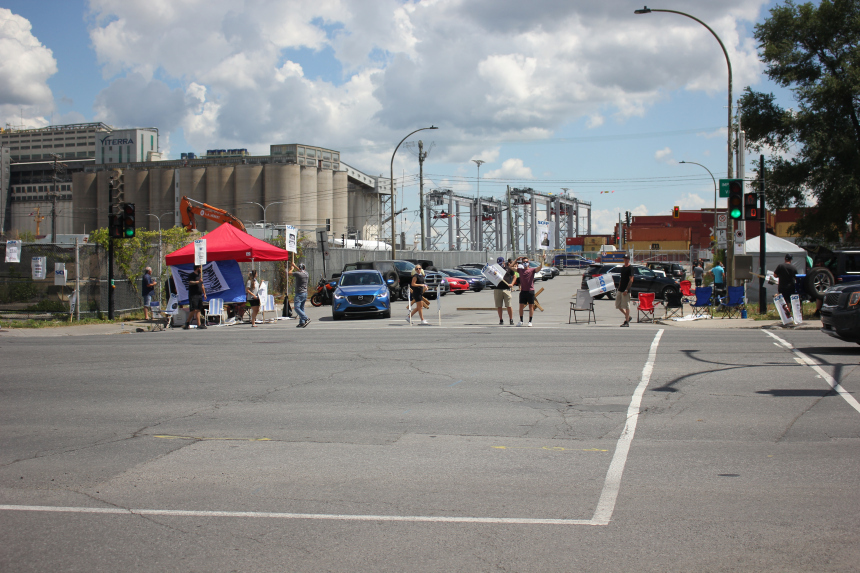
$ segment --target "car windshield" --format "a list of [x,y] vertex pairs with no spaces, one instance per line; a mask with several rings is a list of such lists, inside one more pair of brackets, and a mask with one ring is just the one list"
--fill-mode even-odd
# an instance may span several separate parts
[[382,284],[382,279],[378,272],[364,272],[360,273],[359,272],[346,274],[341,277],[340,286],[354,286],[375,285],[377,286]]
[[637,270],[639,275],[642,276],[652,278],[656,276],[656,275],[652,270],[645,267],[638,267]]
[[450,269],[443,269],[442,272],[451,277],[467,277],[469,276],[465,273],[461,271]]
[[394,264],[398,271],[406,273],[410,273],[414,270],[415,266],[414,264],[404,261],[395,261]]
[[481,274],[480,270],[473,268],[465,268],[460,270],[463,270],[461,271],[469,275],[476,276],[480,276]]

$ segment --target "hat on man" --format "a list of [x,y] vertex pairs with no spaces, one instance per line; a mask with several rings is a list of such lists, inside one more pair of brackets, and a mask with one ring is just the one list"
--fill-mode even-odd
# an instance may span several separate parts
[[630,256],[629,254],[625,254],[623,257],[624,260],[630,260]]
[[504,257],[501,257],[501,256],[497,258],[497,264],[503,264],[505,261]]
[[791,261],[793,258],[793,256],[792,255],[787,253],[785,256],[785,260],[787,261]]

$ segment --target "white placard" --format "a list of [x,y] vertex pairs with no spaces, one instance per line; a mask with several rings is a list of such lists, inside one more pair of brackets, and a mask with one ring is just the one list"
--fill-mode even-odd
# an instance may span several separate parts
[[803,322],[801,301],[799,295],[793,293],[790,297],[792,312],[792,318],[795,325],[799,325]]
[[717,244],[718,248],[726,248],[727,244],[727,229],[717,229]]
[[75,293],[71,293],[69,297],[70,313],[70,314],[74,313],[76,302],[76,295]]
[[205,265],[207,261],[206,239],[198,239],[194,241],[195,254],[194,265]]
[[541,250],[554,250],[554,245],[553,228],[554,226],[553,222],[547,221],[537,221],[537,234],[538,248]]
[[65,268],[65,263],[55,262],[54,279],[54,286],[66,286],[67,272]]
[[11,240],[6,242],[5,263],[20,263],[20,258],[22,242],[19,240]]
[[727,227],[727,222],[728,218],[726,214],[722,213],[717,215],[717,229],[726,229]]
[[293,253],[297,253],[297,231],[296,227],[289,225],[285,225],[285,240],[286,250]]
[[32,257],[31,265],[32,271],[32,280],[44,280],[46,277],[46,273],[47,257]]
[[260,302],[267,300],[268,296],[268,281],[261,281],[259,287],[257,291],[257,297],[262,301]]
[[588,280],[587,285],[589,289],[589,293],[593,296],[616,290],[616,286],[614,281],[612,275],[607,273],[607,274],[596,277]]
[[746,253],[745,247],[745,243],[735,243],[734,246],[734,254],[737,255],[745,255]]
[[734,231],[734,242],[737,244],[742,244],[746,242],[745,235],[745,230],[742,226]]
[[482,269],[482,275],[489,280],[496,286],[504,279],[505,272],[500,265],[496,264],[486,264]]

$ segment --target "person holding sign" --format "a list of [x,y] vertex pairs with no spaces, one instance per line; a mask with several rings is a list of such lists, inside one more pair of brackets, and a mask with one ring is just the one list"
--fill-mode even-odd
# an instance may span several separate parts
[[196,265],[192,273],[188,275],[189,315],[188,320],[182,329],[188,329],[192,319],[196,319],[198,329],[206,329],[205,320],[201,325],[201,320],[200,315],[203,309],[203,301],[206,297],[206,293],[202,273],[202,265]]
[[498,257],[497,262],[505,271],[504,277],[496,286],[494,293],[494,300],[499,318],[499,324],[504,326],[503,313],[503,307],[507,308],[507,312],[510,325],[514,325],[511,301],[512,297],[512,287],[514,280],[514,272],[508,263],[506,263],[503,257]]
[[516,259],[520,287],[519,302],[519,312],[520,320],[517,326],[523,327],[523,310],[527,304],[529,308],[529,316],[528,327],[532,326],[535,302],[534,277],[535,273],[541,268],[541,264],[535,267],[531,267],[527,255]]
[[261,304],[258,294],[259,284],[256,279],[257,275],[257,270],[251,270],[248,275],[248,279],[246,283],[246,298],[247,304],[252,308],[251,317],[251,323],[252,327],[256,327],[256,319]]

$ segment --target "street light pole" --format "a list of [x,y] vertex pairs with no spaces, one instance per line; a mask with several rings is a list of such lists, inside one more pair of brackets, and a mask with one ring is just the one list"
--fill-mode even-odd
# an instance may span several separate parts
[[[159,301],[161,301],[162,294],[161,289],[162,263],[162,240],[160,216],[149,213],[148,212],[147,216],[152,216],[156,218],[158,222],[158,235],[159,239],[158,262],[158,275],[159,279],[157,282],[157,286],[159,290]],[[161,217],[169,214],[171,215],[175,214],[172,212],[162,213]]]
[[242,204],[254,204],[262,208],[263,210],[264,236],[266,239],[266,231],[267,227],[266,218],[266,212],[268,208],[273,205],[286,203],[282,201],[280,202],[274,202],[270,203],[265,206],[259,203],[250,201],[247,201]]
[[714,229],[713,227],[715,245],[714,246],[714,251],[716,254],[717,246],[716,244],[717,238],[717,184],[715,179],[711,171],[705,166],[699,163],[687,161],[681,161],[678,163],[685,164],[692,164],[697,165],[703,168],[708,172],[712,179],[714,184]]
[[480,166],[486,162],[484,160],[476,159],[471,160],[477,165],[477,181],[476,204],[475,231],[476,234],[474,243],[476,248],[475,250],[481,250],[482,237],[481,236],[482,231],[481,224],[482,222],[481,218],[482,214],[480,208],[481,207],[480,200]]
[[399,142],[392,154],[390,165],[390,186],[391,218],[391,247],[392,259],[396,259],[396,235],[395,196],[393,180],[393,163],[395,155],[401,144],[413,134],[423,130],[434,130],[439,128],[431,125],[430,127],[420,128],[410,133]]

